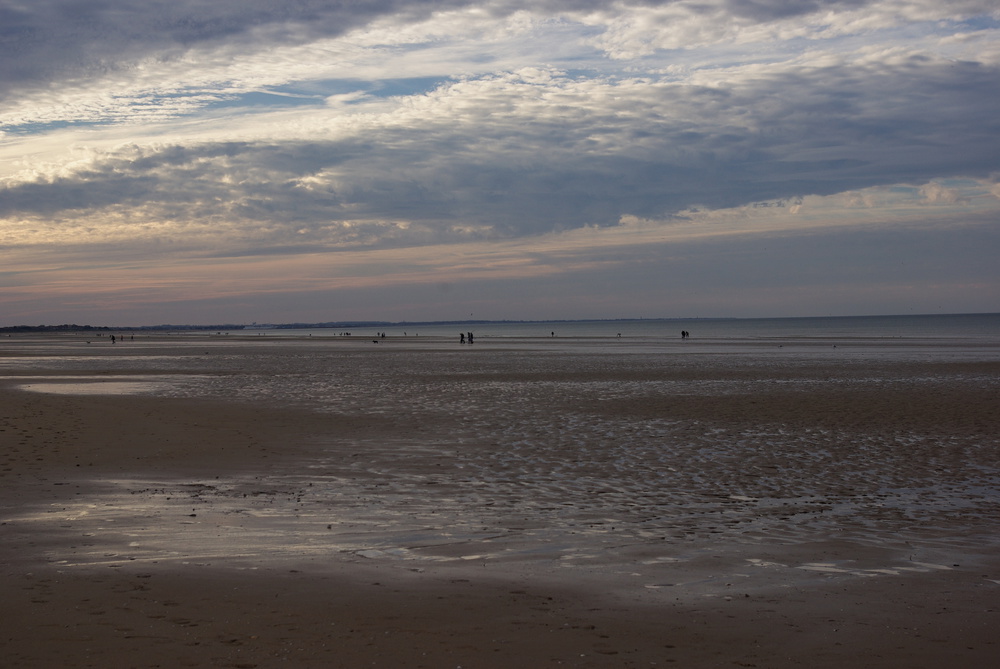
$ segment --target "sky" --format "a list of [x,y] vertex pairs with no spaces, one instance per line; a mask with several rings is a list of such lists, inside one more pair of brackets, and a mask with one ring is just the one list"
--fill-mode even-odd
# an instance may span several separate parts
[[123,325],[458,320],[809,316],[1000,311],[1000,10],[994,0],[482,0],[0,0],[0,325]]

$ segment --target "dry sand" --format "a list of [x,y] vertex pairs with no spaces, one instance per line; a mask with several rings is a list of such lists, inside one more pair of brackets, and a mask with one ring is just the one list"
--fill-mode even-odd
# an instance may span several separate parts
[[[732,393],[732,383],[759,373],[732,365],[678,368],[675,381],[726,381],[725,390],[686,397],[654,392],[591,402],[585,413],[629,424],[666,418],[698,446],[691,477],[677,476],[664,496],[711,498],[698,476],[720,476],[731,490],[753,490],[759,499],[724,498],[701,511],[660,520],[653,539],[636,529],[604,527],[590,508],[567,516],[582,546],[547,552],[537,509],[514,520],[519,504],[541,504],[534,499],[469,499],[476,514],[490,513],[489,524],[456,540],[458,518],[440,522],[437,535],[417,536],[433,510],[415,510],[412,519],[391,514],[382,502],[330,497],[310,511],[312,481],[343,481],[388,469],[421,420],[231,402],[135,395],[29,393],[17,385],[55,375],[52,371],[13,369],[18,378],[0,379],[0,600],[3,611],[0,656],[9,667],[734,667],[1000,667],[1000,557],[997,550],[999,493],[969,483],[996,481],[1000,459],[1000,364],[982,362],[896,365],[850,372],[855,382],[795,391],[778,382],[768,392]],[[778,472],[794,454],[748,447],[742,461],[727,450],[709,454],[695,436],[713,433],[719,440],[750,439],[764,428],[798,433],[867,435],[868,441],[817,440],[828,455],[798,459],[792,479]],[[457,500],[471,481],[419,457],[399,464],[399,478],[436,488],[432,499]],[[918,512],[878,507],[878,489],[926,481],[924,495],[939,495]],[[787,380],[844,377],[834,364],[772,370],[770,377]],[[907,456],[887,468],[877,447],[902,435],[923,434]],[[863,486],[867,458],[883,480],[851,508],[838,513],[850,486]],[[587,379],[626,383],[666,374],[656,369],[630,372],[590,370]],[[794,512],[760,502],[767,489],[775,499],[798,499]],[[361,439],[393,444],[382,454],[356,452]],[[349,489],[377,496],[381,483],[374,474]],[[585,479],[594,462],[579,465],[559,486]],[[303,473],[314,461],[322,449],[324,478]],[[819,492],[814,502],[804,501],[803,480]],[[355,461],[368,457],[381,461],[359,469]],[[275,474],[300,472],[294,482]]]

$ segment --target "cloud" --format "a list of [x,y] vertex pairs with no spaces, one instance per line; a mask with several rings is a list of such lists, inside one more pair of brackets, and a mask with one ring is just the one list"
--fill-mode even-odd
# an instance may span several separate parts
[[396,14],[416,18],[442,7],[447,3],[392,2],[362,3],[322,0],[298,0],[293,3],[277,3],[260,0],[220,0],[210,3],[194,0],[150,0],[140,3],[116,1],[104,2],[79,2],[75,0],[34,0],[30,3],[6,4],[0,15],[4,41],[2,82],[38,84],[60,78],[91,76],[102,71],[122,69],[148,58],[164,61],[182,57],[187,49],[226,45],[230,48],[250,49],[255,44],[299,44],[324,36],[336,36],[386,14]]
[[[992,17],[994,29],[1000,13],[985,1],[837,2],[594,2],[554,0],[546,3],[441,1],[432,3],[403,0],[363,3],[304,0],[287,4],[245,0],[80,3],[74,0],[41,0],[0,9],[0,124],[19,126],[65,122],[136,122],[187,115],[205,107],[236,100],[250,92],[311,80],[349,79],[370,80],[390,77],[475,75],[545,63],[610,71],[637,63],[642,67],[783,60],[807,44],[852,54],[860,38],[878,32],[880,43],[907,43],[932,37],[943,40],[977,32],[963,22],[972,17]],[[938,50],[962,51],[956,43],[932,47]],[[606,54],[622,62],[608,64]],[[987,44],[971,47],[983,52]]]
[[937,182],[931,182],[921,187],[919,191],[927,203],[955,203],[960,201],[961,196],[958,190],[953,188],[948,188]]
[[38,166],[6,179],[0,215],[97,218],[131,210],[133,221],[177,221],[185,230],[202,225],[240,230],[247,243],[298,244],[305,240],[335,245],[423,243],[466,238],[469,230],[500,236],[532,234],[587,225],[614,225],[624,215],[663,217],[695,207],[726,208],[748,202],[834,193],[885,184],[921,182],[943,177],[984,177],[1000,169],[1000,123],[994,115],[1000,70],[979,65],[912,57],[887,62],[735,68],[677,81],[669,77],[579,77],[542,67],[465,79],[389,102],[371,97],[325,108],[254,115],[257,138],[247,139],[242,129],[226,139],[228,118],[206,124],[223,139],[126,145],[90,153],[45,172]]
[[755,0],[731,0],[718,2],[673,2],[636,4],[624,12],[614,5],[582,15],[580,20],[603,29],[593,41],[614,59],[642,58],[663,50],[695,49],[719,45],[760,44],[798,40],[830,40],[879,31],[894,30],[902,24],[941,22],[959,22],[971,17],[997,14],[996,8],[984,0],[970,0],[942,3],[931,0],[913,0],[906,2],[866,2],[862,0],[820,0],[803,2],[796,0],[759,1]]
[[[1000,173],[1000,48],[1000,10],[986,0],[840,0],[704,0],[694,1],[486,0],[267,3],[257,0],[106,2],[39,0],[0,7],[0,241],[9,253],[93,254],[95,263],[154,257],[171,262],[215,261],[304,257],[317,253],[389,253],[481,244],[521,244],[518,254],[554,236],[566,243],[599,240],[621,251],[620,239],[665,235],[678,244],[692,239],[871,224],[872,211],[889,222],[948,212],[937,224],[950,228],[952,211],[984,216],[996,200],[995,175]],[[576,266],[599,274],[616,262],[590,254]],[[502,269],[535,276],[541,265],[511,259]]]
[[[921,311],[975,311],[996,284],[997,205],[980,212],[964,204],[919,207],[920,219],[894,206],[903,195],[880,189],[871,198],[878,206],[841,215],[852,206],[841,196],[804,198],[796,215],[789,204],[687,213],[681,220],[635,221],[609,228],[571,230],[528,239],[430,245],[419,248],[376,249],[344,253],[304,252],[236,257],[173,257],[168,254],[102,254],[98,265],[91,250],[63,245],[58,253],[27,249],[4,259],[4,290],[0,301],[9,317],[35,322],[40,303],[57,301],[67,321],[92,322],[96,312],[116,323],[259,321],[262,314],[279,321],[357,318],[444,319],[467,317],[469,304],[484,318],[543,318],[728,315],[804,315],[899,312],[900,304]],[[986,189],[971,182],[962,186],[965,201],[975,201]]]

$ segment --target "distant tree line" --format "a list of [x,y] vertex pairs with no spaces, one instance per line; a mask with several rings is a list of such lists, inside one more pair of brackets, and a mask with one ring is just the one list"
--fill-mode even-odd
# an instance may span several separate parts
[[6,332],[10,333],[17,332],[52,332],[75,331],[105,331],[113,329],[105,326],[97,326],[70,324],[63,324],[61,325],[42,325],[32,326],[24,325],[4,327],[0,328],[0,332]]
[[125,326],[119,327],[66,324],[60,325],[41,325],[33,326],[25,325],[0,327],[0,332],[9,333],[42,332],[77,332],[140,331],[172,331],[183,330],[187,331],[194,330],[198,331],[217,330],[242,330],[247,326],[241,325],[173,325],[139,326]]

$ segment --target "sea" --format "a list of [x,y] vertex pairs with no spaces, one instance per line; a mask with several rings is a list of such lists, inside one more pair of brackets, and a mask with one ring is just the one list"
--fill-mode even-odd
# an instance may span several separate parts
[[707,318],[529,321],[473,321],[372,324],[353,325],[346,323],[324,328],[247,327],[242,333],[272,336],[339,336],[345,332],[361,336],[385,332],[389,336],[411,336],[458,337],[459,333],[473,332],[476,338],[590,337],[595,338],[634,338],[679,337],[681,332],[688,332],[692,338],[719,340],[761,340],[781,338],[874,338],[1000,340],[1000,313],[976,314],[890,315],[769,318]]

